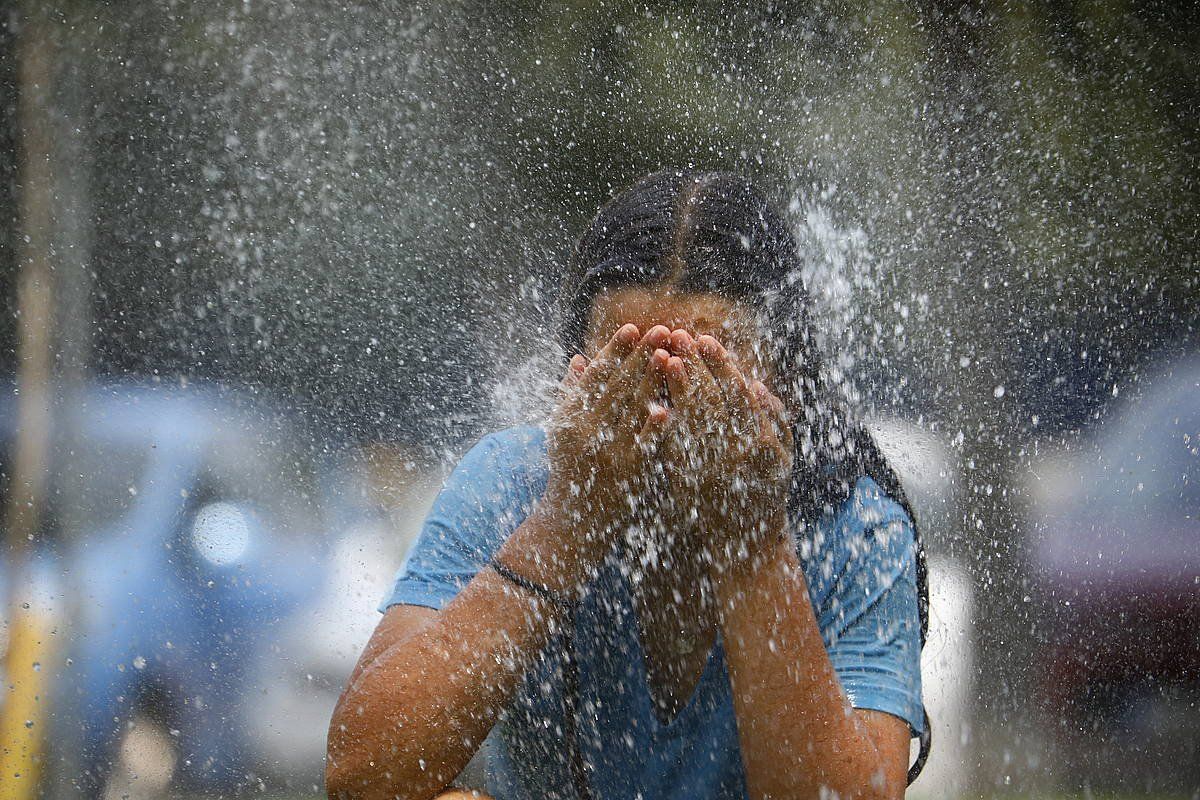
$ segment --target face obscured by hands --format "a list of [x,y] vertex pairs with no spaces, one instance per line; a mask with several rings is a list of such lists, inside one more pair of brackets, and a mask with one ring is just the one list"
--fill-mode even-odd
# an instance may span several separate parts
[[602,292],[594,302],[584,355],[590,358],[600,351],[623,324],[632,323],[643,333],[660,324],[672,331],[681,330],[696,338],[706,334],[715,338],[729,351],[747,380],[761,380],[769,389],[773,388],[775,375],[766,355],[752,309],[743,304],[712,293],[685,293],[667,288],[647,287],[624,287]]
[[765,356],[753,309],[714,294],[687,294],[663,288],[630,287],[604,292],[594,304],[586,353],[574,361],[572,369],[582,371],[589,360],[607,358],[616,330],[642,334],[655,340],[641,364],[644,385],[655,384],[651,391],[642,390],[640,400],[616,412],[646,426],[641,438],[648,478],[659,477],[646,485],[665,502],[653,504],[651,516],[664,534],[681,535],[716,571],[727,572],[765,552],[781,534],[785,519],[786,495],[793,457],[792,435],[784,403],[770,391],[775,375]]

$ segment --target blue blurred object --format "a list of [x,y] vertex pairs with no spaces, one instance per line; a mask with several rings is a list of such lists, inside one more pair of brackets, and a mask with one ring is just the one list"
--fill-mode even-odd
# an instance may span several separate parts
[[[1085,731],[1089,740],[1110,739],[1121,744],[1138,729],[1138,747],[1148,763],[1200,765],[1193,756],[1200,750],[1195,702],[1200,696],[1200,395],[1200,356],[1172,362],[1164,371],[1121,394],[1122,401],[1089,438],[1032,466],[1030,530],[1035,585],[1047,609],[1039,623],[1045,644],[1039,652],[1040,706],[1059,721],[1063,733]],[[1176,771],[1181,782],[1200,779],[1200,767]],[[1121,780],[1136,781],[1136,772],[1128,770]],[[1135,723],[1158,716],[1153,725]]]
[[1145,585],[1151,596],[1167,587],[1193,594],[1196,574],[1200,574],[1200,356],[1174,363],[1167,371],[1146,381],[1094,433],[1090,442],[1073,454],[1066,454],[1035,468],[1035,564],[1047,580],[1081,588]]
[[[179,755],[174,777],[181,787],[224,792],[247,782],[256,752],[236,720],[248,692],[247,667],[255,653],[271,645],[284,620],[320,583],[321,520],[314,493],[313,448],[290,420],[256,397],[227,390],[110,385],[91,387],[58,400],[53,411],[48,539],[37,560],[57,562],[65,585],[64,609],[70,622],[70,658],[56,684],[54,749],[78,760],[73,770],[85,795],[100,796],[112,769],[121,737],[136,711],[147,711],[171,731]],[[0,428],[9,452],[15,424],[11,395],[0,407]]]

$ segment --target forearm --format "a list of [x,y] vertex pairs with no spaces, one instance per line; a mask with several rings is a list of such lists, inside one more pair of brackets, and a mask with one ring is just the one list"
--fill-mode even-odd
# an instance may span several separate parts
[[[359,674],[342,696],[331,723],[326,787],[332,798],[429,798],[441,790],[461,771],[512,696],[531,659],[545,644],[556,609],[485,568],[442,610],[437,619],[386,650]],[[512,538],[532,535],[525,525]]]
[[790,542],[784,542],[758,567],[733,573],[719,584],[720,622],[725,644],[740,743],[751,798],[817,798],[831,789],[841,799],[887,797],[903,793],[883,765],[875,744],[844,695],[825,648],[810,600],[803,571]]

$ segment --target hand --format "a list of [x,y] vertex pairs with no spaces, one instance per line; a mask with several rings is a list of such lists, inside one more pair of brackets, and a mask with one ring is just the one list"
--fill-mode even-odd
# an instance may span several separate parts
[[667,354],[659,348],[668,341],[670,332],[665,326],[654,326],[643,337],[635,325],[623,325],[591,362],[579,354],[573,358],[561,386],[558,401],[548,427],[549,479],[538,511],[551,516],[557,529],[569,532],[571,556],[558,559],[564,563],[557,576],[542,576],[545,585],[570,586],[583,580],[585,573],[604,557],[630,513],[631,498],[638,498],[648,465],[653,459],[669,415],[654,402],[660,393]]
[[786,531],[787,499],[794,457],[793,436],[784,404],[759,380],[747,381],[727,350],[713,337],[705,335],[694,340],[686,331],[678,330],[671,334],[671,355],[664,369],[672,408],[663,446],[663,460],[673,496],[691,509],[696,531],[713,560],[715,577],[753,562],[753,557],[765,553]]

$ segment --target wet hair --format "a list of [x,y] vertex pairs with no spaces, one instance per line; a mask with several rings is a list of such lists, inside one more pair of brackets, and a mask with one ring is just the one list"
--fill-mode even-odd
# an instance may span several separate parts
[[[710,292],[748,306],[770,333],[761,340],[769,352],[761,354],[776,367],[780,383],[776,388],[789,409],[812,408],[810,430],[839,423],[843,415],[821,403],[803,403],[805,396],[813,397],[823,382],[819,358],[811,338],[807,294],[801,279],[801,260],[789,227],[764,197],[747,180],[732,174],[686,170],[658,172],[642,179],[606,204],[577,244],[564,293],[560,342],[567,354],[581,352],[595,299],[604,290],[633,285],[667,287],[690,293]],[[797,438],[798,447],[807,452],[821,443],[843,438],[827,430],[824,436]],[[799,511],[801,495],[791,492],[792,513]]]
[[[775,368],[777,392],[791,413],[797,456],[788,501],[790,519],[807,524],[839,507],[851,495],[859,478],[869,474],[887,495],[902,505],[916,528],[916,519],[897,476],[826,372],[811,319],[809,294],[803,279],[803,262],[790,226],[760,191],[744,178],[730,173],[666,169],[643,178],[605,204],[576,246],[560,295],[561,323],[557,337],[566,357],[583,351],[595,299],[605,290],[634,286],[669,288],[684,293],[711,293],[746,305],[756,315],[765,352],[759,354]],[[925,553],[918,534],[916,544],[918,599],[922,645],[927,634],[928,598]],[[919,771],[929,750],[927,719],[920,754],[910,773],[910,783]]]
[[[791,516],[811,520],[819,511],[832,511],[852,490],[861,474],[870,474],[895,500],[905,501],[898,481],[825,371],[811,319],[809,294],[804,284],[800,252],[788,223],[747,179],[728,173],[681,170],[657,172],[640,180],[607,203],[578,242],[561,296],[562,316],[559,338],[566,356],[582,351],[595,299],[603,290],[629,286],[666,287],[685,293],[713,293],[746,306],[757,316],[764,352],[760,354],[776,368],[776,390],[792,414],[798,454],[796,476],[788,499]],[[819,465],[815,476],[807,464]]]
[[669,285],[682,292],[711,292],[766,312],[773,334],[767,342],[780,350],[772,354],[778,363],[800,364],[804,377],[815,379],[819,371],[812,359],[795,359],[812,351],[806,340],[810,333],[807,294],[802,284],[799,254],[788,225],[760,193],[747,180],[731,174],[687,170],[658,172],[642,179],[607,203],[577,244],[564,287],[560,342],[568,355],[582,350],[594,300],[603,290],[632,285]]

